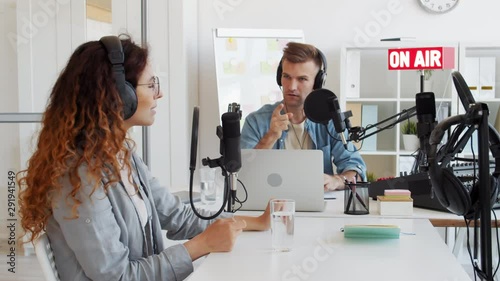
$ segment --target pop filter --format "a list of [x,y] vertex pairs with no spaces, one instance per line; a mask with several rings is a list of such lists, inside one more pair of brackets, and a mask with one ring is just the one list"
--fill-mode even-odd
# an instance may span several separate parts
[[197,150],[198,142],[198,138],[199,118],[199,107],[195,106],[193,110],[192,130],[191,135],[191,141],[190,162],[190,170],[193,171],[196,169]]
[[315,123],[326,124],[330,121],[332,117],[331,112],[331,100],[336,97],[332,91],[325,89],[318,89],[311,92],[306,98],[304,102],[304,113],[308,119]]
[[[343,132],[346,128],[344,120],[346,116],[342,113],[337,96],[332,91],[325,89],[318,89],[311,92],[306,98],[304,102],[304,112],[307,118],[313,122],[322,124],[326,126],[332,119],[335,130],[338,134],[346,150],[347,148],[347,142]],[[349,114],[349,118],[352,114],[349,110]]]

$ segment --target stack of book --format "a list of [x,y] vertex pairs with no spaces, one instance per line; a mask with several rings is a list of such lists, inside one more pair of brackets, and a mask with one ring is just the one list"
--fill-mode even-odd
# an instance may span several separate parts
[[411,197],[411,193],[409,190],[401,189],[389,189],[384,191],[384,196],[377,196],[377,199],[380,215],[387,215],[410,216],[413,214],[413,200]]

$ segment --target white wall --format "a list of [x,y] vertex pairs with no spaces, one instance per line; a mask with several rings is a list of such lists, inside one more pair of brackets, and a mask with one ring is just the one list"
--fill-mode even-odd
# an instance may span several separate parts
[[[1,46],[0,80],[2,84],[0,97],[2,101],[0,112],[41,112],[45,106],[50,89],[56,79],[58,72],[66,61],[71,50],[72,43],[80,37],[83,32],[75,32],[81,30],[83,21],[78,20],[84,18],[84,12],[79,18],[77,14],[72,14],[82,2],[72,3],[63,0],[55,1],[8,1],[0,3],[1,22],[0,26]],[[33,141],[37,128],[36,124],[1,124],[2,135],[5,138],[0,139],[1,154],[0,172],[5,175],[9,171],[17,172],[23,167],[31,154]],[[3,204],[6,197],[6,181],[0,188],[0,194]],[[4,218],[8,214],[1,212],[0,218]],[[1,210],[7,210],[2,203]]]
[[[435,15],[424,12],[415,0],[356,1],[340,0],[333,1],[321,0],[306,1],[292,0],[199,0],[177,1],[150,0],[148,32],[153,64],[161,79],[165,97],[159,103],[156,123],[151,127],[151,136],[153,173],[174,189],[186,189],[188,184],[189,153],[192,106],[196,104],[201,105],[200,132],[198,159],[208,156],[214,158],[219,157],[219,141],[215,134],[215,128],[219,123],[212,35],[212,28],[250,28],[303,29],[307,42],[314,44],[326,54],[329,66],[326,87],[337,93],[339,92],[339,67],[340,47],[344,44],[362,45],[386,37],[413,36],[419,40],[456,41],[480,41],[499,40],[495,27],[500,25],[500,18],[496,13],[500,7],[500,2],[493,0],[461,1],[452,12],[442,15]],[[60,52],[54,60],[58,69],[64,65],[70,53],[82,40],[71,29],[78,28],[74,23],[63,25],[46,25],[33,37],[34,41],[53,42],[44,48],[55,48]],[[32,72],[19,68],[18,72],[34,76],[37,81],[30,83],[19,82],[21,96],[33,92],[31,88],[36,86],[37,96],[28,109],[40,109],[45,106],[48,90],[56,76],[56,71],[47,73],[43,66],[44,53],[40,50],[32,50],[28,57],[36,64]],[[136,41],[140,42],[138,29],[140,5],[140,0],[128,0],[125,13],[113,16],[113,20],[122,23],[116,31],[127,31],[133,34]],[[16,80],[5,73],[11,73],[15,58],[4,51],[5,41],[1,40],[2,48],[0,70],[2,82]],[[56,17],[58,21],[69,21],[70,17],[77,16],[75,5],[80,1],[57,0],[61,4]],[[4,0],[0,5],[1,22],[16,20],[14,15],[10,14],[12,2]],[[15,86],[8,88],[3,84],[0,96],[11,106],[15,106],[17,99],[7,95],[5,89],[15,92]],[[39,1],[18,1],[17,5],[26,6],[29,2],[36,13]],[[12,25],[0,25],[0,30],[21,28]],[[10,66],[6,72],[3,57]],[[23,66],[25,61],[18,61],[16,65]]]
[[161,183],[170,187],[174,191],[188,189],[189,177],[189,154],[192,113],[192,105],[197,104],[198,83],[197,36],[197,0],[179,0],[149,0],[148,40],[151,53],[151,60],[156,73],[160,77],[161,88],[165,96],[158,101],[157,113],[155,122],[151,127],[150,141],[151,155],[151,170],[153,175],[159,178]]
[[[0,112],[15,112],[18,106],[18,102],[17,98],[7,98],[10,97],[15,97],[17,92],[17,61],[15,49],[11,47],[8,40],[0,40],[0,81],[2,81],[2,85],[0,88],[0,98],[2,101],[0,104]],[[0,174],[5,178],[9,170],[19,166],[19,130],[18,126],[11,124],[0,124],[0,134],[2,137],[0,140],[0,160]],[[10,0],[0,3],[0,34],[15,34],[16,30],[15,1]],[[5,180],[0,183],[0,211],[0,221],[7,218],[7,183]],[[6,230],[0,230],[1,239],[5,237]]]
[[339,67],[340,49],[343,44],[362,45],[377,41],[381,38],[392,37],[412,36],[422,41],[473,41],[486,42],[500,39],[497,29],[500,24],[498,13],[500,2],[495,0],[460,1],[455,9],[446,14],[439,15],[426,13],[415,0],[389,0],[367,1],[337,0],[333,1],[323,0],[304,1],[300,0],[213,0],[209,1],[199,0],[198,34],[199,54],[199,96],[201,107],[200,156],[218,156],[218,140],[214,134],[215,126],[219,124],[217,112],[218,104],[217,100],[215,72],[211,29],[216,28],[258,28],[303,29],[307,43],[314,44],[324,52],[328,61],[328,78],[325,87],[339,94]]
[[[104,35],[93,32],[87,37],[85,13],[85,1],[53,0],[32,0],[26,1],[0,0],[0,48],[0,80],[2,84],[0,112],[42,112],[45,108],[50,91],[60,71],[66,64],[69,57],[76,47],[88,40],[95,40]],[[153,67],[160,78],[165,97],[158,104],[157,122],[151,128],[150,142],[152,149],[151,160],[154,174],[158,176],[165,185],[178,186],[187,189],[188,175],[188,145],[192,106],[197,100],[197,83],[191,83],[192,79],[197,80],[197,0],[181,1],[149,0],[148,5],[149,21],[147,30]],[[8,167],[22,167],[31,154],[28,145],[36,128],[32,125],[2,125],[1,132],[8,132],[14,137],[0,141],[3,147],[2,154],[9,153],[12,157],[2,157],[3,161],[0,165],[1,171],[5,171]],[[112,34],[129,33],[137,43],[141,43],[141,0],[112,0]],[[130,132],[136,143],[140,155],[142,151],[142,128],[135,128]]]

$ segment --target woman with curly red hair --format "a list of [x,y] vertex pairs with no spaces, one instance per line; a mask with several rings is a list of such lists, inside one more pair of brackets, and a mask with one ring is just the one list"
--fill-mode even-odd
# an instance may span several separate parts
[[[270,224],[269,208],[259,217],[233,217],[229,214],[222,214],[220,219],[209,221],[200,220],[190,208],[174,196],[151,175],[147,167],[136,154],[133,141],[127,137],[127,130],[134,126],[148,126],[154,123],[156,104],[163,95],[158,78],[154,73],[148,59],[148,49],[134,44],[129,37],[122,38],[107,36],[98,41],[85,42],[75,50],[53,87],[43,119],[36,150],[28,162],[28,168],[18,175],[21,188],[20,201],[20,214],[22,227],[31,234],[31,243],[45,230],[51,242],[57,269],[62,280],[183,280],[193,271],[192,261],[211,252],[231,251],[238,234],[243,230],[266,230]],[[169,239],[191,239],[184,243],[166,248],[163,243],[161,229],[166,230]]]

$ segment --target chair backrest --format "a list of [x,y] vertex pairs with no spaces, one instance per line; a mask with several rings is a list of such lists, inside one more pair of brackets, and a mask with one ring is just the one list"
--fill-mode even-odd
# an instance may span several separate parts
[[55,263],[53,252],[51,247],[50,242],[46,233],[44,233],[38,237],[34,243],[35,251],[38,260],[43,272],[46,281],[60,281],[58,273],[56,268]]

